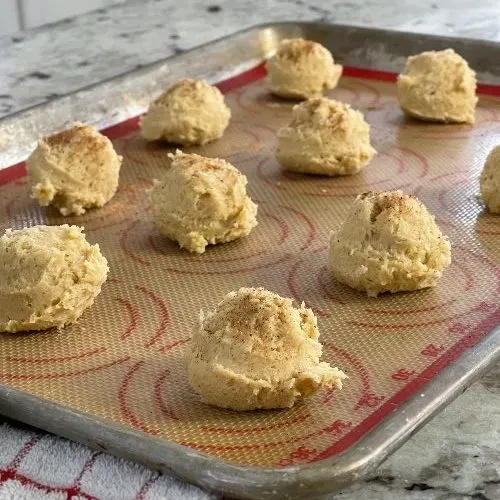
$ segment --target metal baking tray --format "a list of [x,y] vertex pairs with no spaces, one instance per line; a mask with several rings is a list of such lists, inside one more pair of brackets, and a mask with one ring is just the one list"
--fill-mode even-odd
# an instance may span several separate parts
[[[123,457],[140,462],[163,472],[174,472],[192,482],[241,498],[306,498],[335,491],[372,473],[379,464],[430,418],[464,390],[500,357],[500,329],[497,325],[489,334],[472,334],[461,339],[461,348],[436,365],[431,378],[419,376],[399,398],[392,411],[373,419],[373,430],[352,437],[350,446],[342,452],[311,463],[291,460],[275,467],[258,467],[233,463],[169,441],[130,426],[119,425],[103,418],[70,408],[7,385],[0,385],[0,414]],[[7,178],[9,170],[1,169],[22,162],[33,148],[38,138],[70,125],[75,119],[95,123],[100,129],[121,124],[143,112],[152,98],[174,81],[186,75],[215,82],[226,81],[259,66],[275,49],[281,39],[299,36],[320,42],[332,51],[336,59],[347,67],[346,75],[370,74],[376,80],[391,81],[403,65],[407,55],[425,50],[453,47],[466,58],[477,72],[485,93],[500,95],[495,85],[500,83],[500,45],[481,41],[428,36],[346,26],[311,23],[281,23],[256,27],[47,103],[19,112],[0,121],[0,185]],[[498,324],[500,309],[480,303],[488,314],[488,325]],[[394,380],[402,380],[408,373],[396,372]],[[429,350],[426,355],[438,356],[438,350]],[[493,280],[498,274],[498,266],[493,271]],[[378,107],[372,102],[367,109]]]

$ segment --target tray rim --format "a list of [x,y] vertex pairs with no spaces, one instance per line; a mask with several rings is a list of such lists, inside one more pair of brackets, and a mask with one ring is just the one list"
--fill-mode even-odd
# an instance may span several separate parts
[[[243,498],[307,498],[313,494],[330,493],[368,475],[436,413],[461,393],[496,361],[500,359],[500,324],[480,341],[433,377],[420,394],[416,394],[408,399],[363,437],[343,452],[330,458],[309,464],[279,468],[260,468],[236,465],[165,440],[151,437],[143,432],[108,422],[101,418],[78,412],[59,404],[47,401],[37,396],[0,384],[0,414],[101,450],[139,462],[165,473],[174,472],[191,482]],[[296,28],[301,31],[316,26],[325,29],[347,29],[382,35],[401,36],[452,43],[458,41],[500,50],[500,43],[454,37],[448,37],[339,24],[289,21],[290,22],[260,24],[213,41],[180,54],[146,66],[139,73],[163,63],[180,61],[202,49],[210,48],[265,29]],[[64,99],[126,77],[138,72],[134,70],[70,93],[54,101],[38,104],[0,119],[0,125],[13,120],[22,120],[34,110],[42,110]]]

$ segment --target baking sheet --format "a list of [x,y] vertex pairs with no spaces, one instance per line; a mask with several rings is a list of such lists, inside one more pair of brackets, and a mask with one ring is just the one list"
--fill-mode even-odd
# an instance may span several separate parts
[[[475,127],[429,125],[403,120],[394,97],[393,75],[351,68],[330,96],[348,102],[363,112],[372,126],[373,143],[379,153],[363,173],[349,179],[312,178],[281,172],[274,158],[276,130],[289,119],[291,104],[270,97],[263,83],[263,68],[258,68],[222,85],[234,116],[223,140],[192,151],[228,159],[248,176],[250,194],[259,204],[259,225],[248,238],[210,249],[204,256],[192,256],[161,238],[150,221],[146,193],[153,177],[160,177],[168,164],[166,147],[147,144],[136,135],[137,120],[130,120],[107,131],[125,158],[119,192],[108,206],[78,218],[63,218],[53,211],[39,209],[29,197],[21,166],[1,172],[2,179],[11,181],[0,189],[0,229],[43,223],[76,223],[85,226],[89,240],[99,242],[113,272],[95,304],[76,325],[63,331],[1,337],[0,381],[9,389],[21,390],[72,409],[103,420],[103,426],[115,424],[206,453],[218,459],[245,466],[283,468],[324,461],[351,446],[413,394],[425,400],[424,384],[499,323],[498,297],[500,238],[498,218],[485,213],[477,197],[479,173],[488,150],[498,142],[500,101],[495,87],[482,87],[490,95],[481,97]],[[291,410],[242,414],[205,407],[188,388],[181,355],[199,308],[211,309],[224,293],[241,286],[262,286],[306,302],[318,314],[325,359],[345,370],[351,376],[342,392],[325,391]],[[356,194],[371,189],[399,188],[419,194],[453,244],[453,262],[436,289],[371,299],[332,281],[326,269],[328,232],[339,223]],[[130,451],[117,444],[118,451],[127,455]]]
[[[95,305],[75,325],[58,332],[1,336],[0,380],[10,386],[70,407],[242,465],[276,467],[324,459],[344,449],[402,401],[398,395],[411,383],[414,390],[464,347],[463,339],[485,335],[499,320],[500,230],[498,217],[485,213],[477,194],[477,180],[486,155],[500,137],[500,99],[491,96],[480,99],[476,127],[427,125],[404,120],[394,95],[394,83],[346,76],[329,95],[361,110],[372,127],[372,140],[378,154],[360,175],[342,178],[309,177],[281,171],[274,156],[277,130],[290,120],[292,104],[269,96],[261,67],[245,75],[250,82],[229,91],[230,84],[223,85],[234,117],[223,139],[204,147],[187,149],[206,156],[226,158],[249,177],[248,193],[259,205],[259,225],[247,239],[212,247],[202,256],[191,255],[163,238],[150,220],[147,193],[153,179],[160,178],[169,164],[169,146],[146,143],[137,133],[135,119],[113,132],[115,147],[124,158],[118,195],[105,207],[80,217],[63,217],[50,209],[42,209],[30,198],[26,177],[1,187],[2,213],[0,228],[63,223],[83,225],[90,241],[99,243],[112,271]],[[326,390],[288,411],[240,413],[204,406],[188,385],[182,354],[200,309],[210,310],[225,293],[243,286],[261,286],[310,305],[318,316],[325,360],[350,375],[343,391]],[[453,262],[436,289],[370,298],[333,281],[327,269],[328,233],[341,222],[356,194],[372,189],[402,189],[417,195],[437,217],[438,224],[452,241]]]

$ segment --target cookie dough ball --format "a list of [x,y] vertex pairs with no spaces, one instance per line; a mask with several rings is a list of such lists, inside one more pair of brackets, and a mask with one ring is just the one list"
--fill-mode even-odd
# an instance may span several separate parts
[[60,226],[37,226],[20,230],[8,229],[0,239],[0,332],[12,332],[47,329],[53,327],[61,328],[75,322],[94,301],[107,277],[108,269],[107,261],[101,253],[98,245],[90,245],[86,240],[81,227],[64,225]]
[[473,124],[475,108],[478,100],[476,96],[476,75],[465,60],[451,49],[440,51],[428,51],[408,58],[404,72],[399,75],[397,82],[397,94],[400,105],[404,112],[415,118],[426,121],[466,123]]
[[228,242],[247,235],[257,224],[256,216],[257,206],[246,193],[247,178],[231,164],[221,159],[208,158],[193,154],[185,154],[178,150],[175,155],[169,155],[172,161],[170,168],[161,182],[156,182],[151,193],[151,204],[154,220],[162,234],[168,238],[178,242],[180,246],[192,252],[204,253],[207,245]]
[[286,98],[305,99],[322,95],[327,90],[336,87],[343,70],[342,65],[336,65],[330,52],[321,44],[299,38],[297,39],[282,40],[276,53],[267,63],[267,69],[269,77],[271,91],[275,94]]
[[301,173],[334,176],[355,174],[365,167],[376,152],[370,143],[370,127],[364,119],[361,112],[353,110],[349,105],[327,98],[314,98],[293,107],[292,122],[278,131],[278,141],[277,158],[284,169]]
[[435,222],[434,218],[417,198],[399,191],[369,192],[358,196],[338,230],[331,233],[329,252],[329,267],[337,280],[357,290],[366,291],[369,296],[377,296],[378,293],[408,291],[435,286],[443,271],[451,263],[451,249],[449,241],[441,232]]
[[38,146],[28,159],[27,164],[32,190],[32,196],[43,206],[54,205],[62,215],[83,215],[88,208],[102,207],[113,197],[117,189],[122,157],[117,155],[110,140],[96,130],[93,126],[80,123],[76,123],[72,128],[40,140]]
[[218,89],[204,81],[189,79],[182,79],[172,86],[151,104],[148,111],[141,121],[141,132],[143,137],[148,140],[164,140],[168,142],[187,146],[192,145],[201,145],[220,138],[223,134],[229,123],[231,112],[225,102],[224,97]]
[[343,372],[321,361],[322,347],[318,340],[319,334],[316,318],[311,310],[304,307],[294,308],[291,299],[285,298],[261,288],[243,288],[227,294],[214,311],[205,315],[202,311],[187,352],[187,362],[189,381],[196,392],[200,393],[204,402],[220,407],[241,410],[284,408],[292,407],[295,403],[324,387],[342,389],[342,380],[347,377]]
[[481,197],[490,212],[495,213],[500,213],[500,146],[496,146],[489,154],[484,166],[480,179],[480,185]]

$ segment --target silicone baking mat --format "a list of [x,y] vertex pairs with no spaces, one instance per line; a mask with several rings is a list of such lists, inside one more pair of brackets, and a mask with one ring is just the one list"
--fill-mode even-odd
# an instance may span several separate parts
[[[234,115],[222,140],[190,151],[227,159],[248,176],[248,192],[259,205],[259,224],[247,239],[209,248],[202,256],[192,255],[161,237],[150,218],[147,191],[153,179],[160,178],[169,164],[166,145],[148,144],[137,135],[137,118],[106,130],[124,159],[118,193],[108,205],[79,217],[63,217],[51,209],[40,209],[30,197],[23,164],[0,172],[0,229],[64,223],[84,225],[89,241],[99,243],[110,264],[110,275],[95,303],[74,326],[58,331],[0,336],[0,382],[60,404],[240,464],[271,468],[322,460],[349,447],[408,397],[421,391],[427,381],[500,322],[500,217],[487,214],[478,198],[478,177],[488,151],[500,141],[500,99],[496,88],[483,87],[475,126],[431,125],[405,120],[395,99],[394,75],[350,68],[330,96],[361,110],[371,125],[372,141],[379,154],[358,176],[339,178],[310,177],[282,172],[275,159],[276,131],[290,119],[292,104],[273,97],[266,91],[263,66],[220,84]],[[243,286],[260,286],[307,303],[318,315],[325,360],[350,375],[342,391],[325,390],[290,410],[240,413],[204,406],[188,386],[183,354],[200,309],[212,309],[225,293]],[[357,193],[372,190],[401,189],[420,196],[452,243],[453,262],[435,289],[370,298],[333,281],[327,269],[328,233],[340,223]]]

